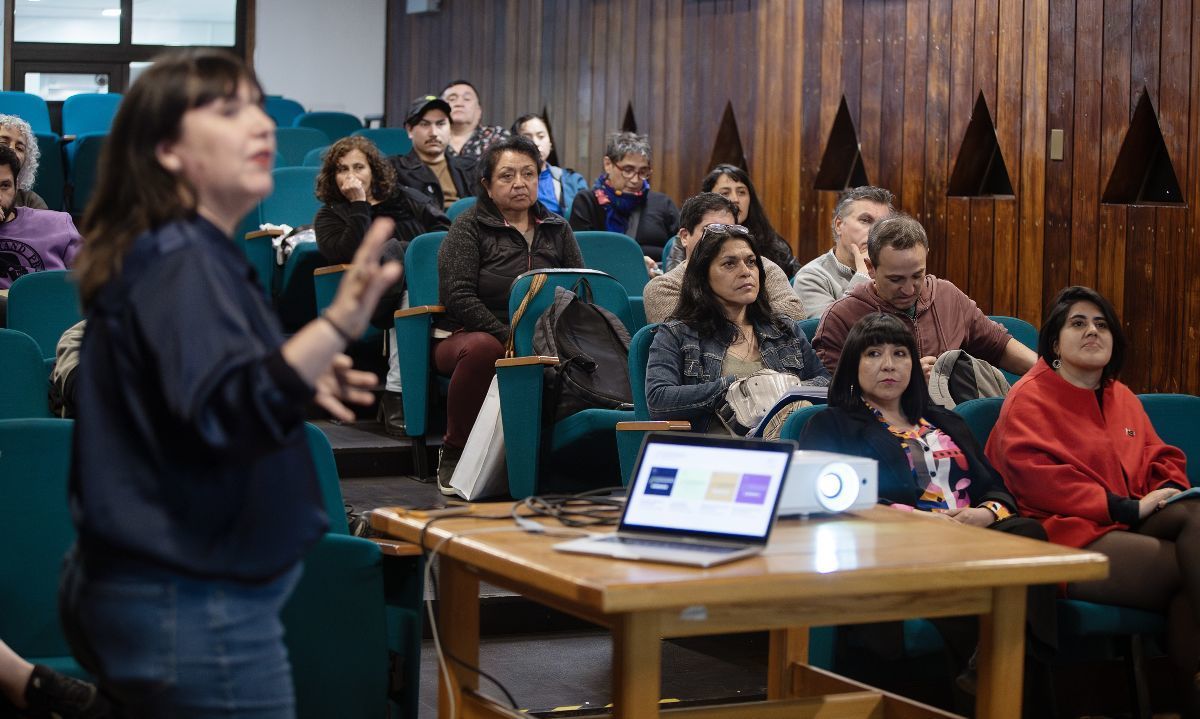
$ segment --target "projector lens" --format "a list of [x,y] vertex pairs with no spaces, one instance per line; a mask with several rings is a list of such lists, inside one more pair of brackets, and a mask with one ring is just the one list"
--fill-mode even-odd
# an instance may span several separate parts
[[859,494],[859,483],[857,474],[849,465],[843,462],[835,462],[828,465],[819,473],[816,487],[817,501],[826,510],[832,512],[844,511],[852,506]]
[[842,490],[842,480],[838,475],[831,473],[825,473],[820,478],[818,482],[818,491],[823,497],[830,498],[836,497]]

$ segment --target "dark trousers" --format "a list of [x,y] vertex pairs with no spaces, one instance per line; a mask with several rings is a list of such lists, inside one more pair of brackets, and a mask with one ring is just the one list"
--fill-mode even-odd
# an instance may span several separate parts
[[436,341],[433,352],[438,373],[451,376],[447,404],[447,430],[443,440],[446,446],[459,449],[464,446],[487,393],[491,380],[495,373],[495,362],[504,356],[504,347],[493,335],[483,332],[459,331],[447,338]]

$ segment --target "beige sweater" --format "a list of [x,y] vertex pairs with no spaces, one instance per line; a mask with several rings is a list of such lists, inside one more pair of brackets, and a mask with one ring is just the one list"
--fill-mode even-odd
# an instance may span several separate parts
[[[647,322],[660,323],[672,315],[678,302],[683,278],[687,265],[686,259],[668,272],[649,281],[643,292],[643,301]],[[769,259],[763,258],[765,274],[765,289],[774,312],[795,321],[806,319],[807,314],[801,301],[793,289],[784,271],[776,264]]]

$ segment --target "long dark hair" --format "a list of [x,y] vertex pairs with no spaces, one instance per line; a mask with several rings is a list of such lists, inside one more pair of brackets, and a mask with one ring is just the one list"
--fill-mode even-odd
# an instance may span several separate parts
[[906,419],[915,424],[924,416],[927,404],[927,389],[914,337],[907,327],[895,317],[884,313],[872,313],[861,318],[850,331],[843,345],[842,352],[828,392],[828,404],[832,406],[854,411],[862,409],[864,397],[858,384],[858,373],[862,355],[870,347],[883,344],[906,346],[912,361],[908,384],[901,397],[900,404]]
[[774,229],[767,216],[748,173],[742,168],[729,164],[719,164],[712,169],[702,182],[701,188],[703,192],[711,192],[720,178],[725,176],[746,186],[749,194],[749,205],[746,217],[738,217],[737,221],[748,228],[756,241],[753,246],[756,252],[770,259],[786,271],[793,260],[790,256],[783,256],[778,244],[787,245]]
[[329,205],[349,203],[337,183],[337,166],[341,159],[352,150],[358,150],[364,154],[372,174],[370,194],[377,201],[387,200],[396,190],[396,175],[393,166],[384,158],[376,145],[367,137],[352,135],[336,141],[325,153],[323,162],[316,181],[316,195],[319,200]]
[[1070,286],[1060,291],[1047,312],[1038,337],[1038,353],[1048,364],[1059,358],[1053,347],[1067,319],[1071,306],[1077,302],[1086,301],[1094,303],[1101,311],[1107,323],[1112,339],[1112,350],[1110,359],[1102,373],[1102,382],[1117,378],[1123,365],[1127,345],[1127,341],[1113,305],[1102,295],[1092,288],[1081,286]]
[[163,168],[156,154],[159,143],[176,141],[180,136],[182,118],[187,111],[219,99],[235,97],[241,82],[248,82],[261,98],[261,89],[253,73],[235,55],[223,50],[202,48],[174,51],[157,57],[123,98],[101,153],[95,190],[85,212],[80,229],[86,239],[76,264],[82,302],[88,306],[99,290],[119,274],[122,260],[135,239],[143,232],[196,213],[196,193],[186,179]]
[[549,166],[559,166],[559,160],[557,154],[557,148],[553,132],[548,121],[545,116],[537,113],[527,113],[518,117],[511,127],[511,133],[519,136],[521,127],[527,122],[535,119],[543,123],[546,128],[548,137],[551,145],[551,150],[545,161]]
[[728,343],[736,339],[737,327],[726,316],[720,303],[709,282],[709,269],[718,256],[725,242],[729,240],[741,240],[746,242],[755,253],[755,262],[757,266],[759,291],[756,300],[747,307],[747,319],[753,324],[770,323],[781,329],[786,329],[782,321],[775,316],[770,305],[765,287],[765,274],[761,257],[755,249],[753,237],[735,233],[725,229],[717,230],[705,229],[693,250],[687,264],[677,305],[672,315],[672,319],[680,320],[701,335],[717,337]]

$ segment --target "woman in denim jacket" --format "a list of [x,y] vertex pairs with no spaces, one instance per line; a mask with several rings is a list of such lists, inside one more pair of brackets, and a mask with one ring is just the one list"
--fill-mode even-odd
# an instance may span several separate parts
[[715,414],[726,404],[726,391],[735,380],[763,369],[790,373],[813,384],[828,385],[829,377],[798,325],[773,314],[766,294],[760,292],[765,276],[761,260],[754,252],[752,236],[744,226],[711,224],[706,227],[688,265],[683,282],[679,303],[670,319],[658,328],[649,353],[646,384],[648,406],[653,420],[674,419],[691,421],[694,431],[707,431]]

